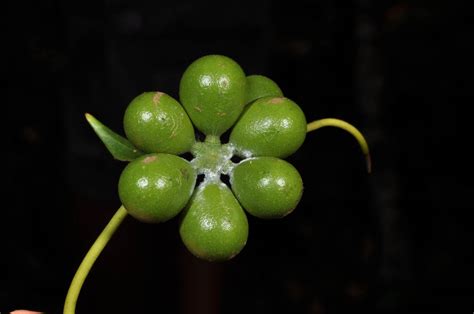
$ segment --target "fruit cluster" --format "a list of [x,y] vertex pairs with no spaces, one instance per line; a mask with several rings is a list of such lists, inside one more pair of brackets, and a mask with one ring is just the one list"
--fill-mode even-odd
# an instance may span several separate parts
[[[118,190],[122,204],[87,253],[72,280],[64,305],[64,314],[74,314],[77,300],[83,284],[94,263],[128,213],[139,220],[154,223],[165,222],[181,213],[179,232],[184,243],[195,256],[211,261],[227,260],[239,253],[246,244],[249,226],[244,209],[252,215],[262,218],[281,218],[290,213],[297,205],[302,196],[303,186],[301,177],[294,167],[282,159],[294,153],[304,142],[306,133],[328,126],[340,128],[354,136],[366,158],[367,172],[371,173],[371,162],[368,145],[362,134],[352,125],[342,120],[331,118],[319,119],[306,124],[306,119],[301,109],[294,102],[284,97],[279,87],[269,78],[258,75],[246,76],[238,64],[230,58],[219,55],[209,55],[194,61],[186,70],[181,79],[179,95],[181,104],[170,96],[161,92],[147,92],[136,97],[127,107],[124,117],[124,127],[127,138],[116,133],[89,114],[85,117],[115,159],[130,162],[123,171],[119,179]],[[206,136],[204,141],[197,140],[194,127]],[[221,136],[229,130],[229,143],[221,143]],[[189,161],[179,156],[188,152],[194,157]],[[230,188],[220,178],[229,178]]]
[[[297,104],[284,97],[279,87],[269,78],[258,75],[246,76],[240,66],[230,58],[219,55],[208,55],[194,61],[186,70],[181,78],[179,94],[180,102],[163,92],[146,92],[133,99],[125,111],[124,128],[127,139],[114,135],[129,152],[127,160],[131,161],[122,172],[118,186],[119,195],[123,205],[129,214],[144,222],[163,222],[181,214],[179,231],[184,244],[195,256],[213,261],[230,259],[240,252],[246,243],[248,235],[248,222],[244,209],[252,215],[262,218],[280,218],[290,213],[297,205],[302,195],[303,185],[301,177],[294,167],[282,159],[294,153],[302,144],[306,136],[307,126],[304,114]],[[197,141],[193,125],[206,136],[204,141]],[[221,135],[230,129],[229,143],[221,143]],[[191,162],[177,155],[189,152],[194,156]],[[221,181],[221,176],[228,176],[231,189]],[[196,183],[199,174],[204,176],[202,182]],[[234,155],[240,158],[240,162],[233,162]]]

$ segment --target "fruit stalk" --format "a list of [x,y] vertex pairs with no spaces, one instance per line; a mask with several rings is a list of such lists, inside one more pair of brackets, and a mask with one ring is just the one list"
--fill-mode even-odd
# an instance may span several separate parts
[[372,168],[370,155],[368,145],[364,137],[359,130],[350,124],[342,120],[331,118],[327,118],[323,119],[317,120],[307,124],[307,133],[323,127],[330,126],[340,128],[348,132],[355,137],[359,144],[364,155],[365,155],[367,168],[368,173],[371,173],[371,168]]
[[91,247],[81,263],[72,281],[67,294],[64,306],[64,314],[74,314],[78,297],[80,293],[82,286],[92,267],[99,256],[115,232],[121,224],[127,215],[126,209],[122,206],[121,206],[114,215]]

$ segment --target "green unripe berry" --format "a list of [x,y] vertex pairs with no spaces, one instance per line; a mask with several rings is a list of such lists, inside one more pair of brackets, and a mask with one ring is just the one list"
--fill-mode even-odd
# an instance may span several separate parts
[[292,154],[303,144],[306,134],[306,128],[307,128],[305,115],[298,105],[289,99],[282,97],[265,97],[257,100],[248,106],[246,110],[234,127],[231,133],[229,142],[235,145],[238,154],[245,157],[254,156],[268,156],[284,158]]
[[196,127],[206,135],[210,135],[219,136],[232,126],[240,115],[245,104],[246,90],[246,78],[244,73],[240,66],[234,61],[227,57],[219,55],[209,55],[200,58],[195,61],[187,68],[182,77],[180,83],[180,100],[190,117]]
[[184,212],[179,228],[181,237],[187,248],[196,256],[203,259],[211,261],[221,261],[230,259],[239,253],[245,245],[248,237],[248,223],[246,215],[233,194],[225,184],[220,183],[206,183],[200,186],[195,192],[188,206]]
[[195,185],[196,177],[196,173],[188,161],[180,157],[168,154],[149,154],[140,157],[128,164],[123,171],[120,177],[118,187],[119,196],[123,205],[127,209],[128,213],[137,219],[146,222],[155,223],[167,221],[175,216],[185,207],[191,196]]
[[124,120],[124,130],[127,137],[136,147],[145,152],[150,153],[161,153],[180,154],[190,151],[191,147],[195,141],[194,130],[189,118],[182,106],[173,98],[165,93],[157,92],[146,92],[134,98],[125,111]]
[[235,167],[231,180],[232,189],[237,198],[247,212],[259,218],[281,218],[292,212],[299,202],[301,198],[303,190],[303,183],[301,177],[296,168],[286,161],[272,157],[258,157],[243,161]]
[[267,77],[260,75],[251,75],[247,77],[247,90],[246,105],[260,98],[265,97],[283,97],[283,93],[279,87],[274,81]]

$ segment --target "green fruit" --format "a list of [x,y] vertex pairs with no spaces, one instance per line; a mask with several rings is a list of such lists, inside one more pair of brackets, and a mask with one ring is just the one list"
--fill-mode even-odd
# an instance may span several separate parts
[[193,126],[182,106],[175,99],[164,93],[158,92],[146,92],[134,98],[125,111],[124,120],[124,130],[128,139],[138,148],[143,151],[149,153],[156,152],[175,154],[180,154],[190,151],[191,147],[195,141]]
[[187,248],[196,256],[203,259],[211,261],[220,261],[230,259],[239,253],[245,245],[248,237],[248,223],[246,215],[228,187],[222,183],[206,183],[198,187],[187,208],[183,213],[183,217],[180,224],[180,234],[183,241]]
[[247,77],[247,91],[246,104],[256,100],[263,97],[283,97],[283,93],[279,87],[274,81],[267,77],[260,75],[251,75]]
[[141,221],[154,223],[167,221],[175,216],[184,208],[191,196],[195,185],[196,177],[196,173],[188,161],[180,157],[167,154],[148,154],[140,157],[129,163],[123,171],[120,177],[118,186],[119,196],[123,205],[127,210],[129,214]]
[[235,167],[231,180],[232,189],[237,198],[244,208],[251,214],[260,218],[281,218],[292,212],[299,202],[301,198],[303,190],[303,183],[300,175],[296,169],[286,161],[272,157],[258,157],[243,161]]
[[180,100],[190,117],[196,127],[206,135],[210,135],[219,136],[232,126],[240,115],[245,104],[246,90],[246,78],[244,73],[240,66],[234,61],[227,57],[219,55],[209,55],[198,59],[191,64],[186,70],[183,75],[180,82]]
[[245,157],[256,156],[268,156],[284,158],[292,154],[303,144],[306,134],[306,120],[303,112],[297,104],[287,98],[281,97],[265,97],[257,100],[248,106],[246,110],[234,127],[231,133],[229,142],[235,145],[238,154]]

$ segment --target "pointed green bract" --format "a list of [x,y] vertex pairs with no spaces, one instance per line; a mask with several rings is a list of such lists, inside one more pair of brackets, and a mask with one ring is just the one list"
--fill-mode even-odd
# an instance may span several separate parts
[[283,97],[283,93],[279,87],[274,81],[267,77],[262,75],[251,75],[247,77],[247,88],[246,105],[260,98],[265,97]]
[[235,167],[231,179],[232,189],[237,198],[247,212],[257,217],[269,219],[276,218],[281,218],[289,214],[295,209],[301,198],[303,190],[303,182],[299,173],[291,164],[283,160],[272,157],[258,157],[243,161]]
[[165,93],[157,92],[145,92],[133,99],[125,111],[124,120],[124,129],[128,139],[137,147],[147,153],[161,153],[180,154],[191,151],[190,150],[195,141],[194,129],[188,116],[180,104],[173,98]]
[[229,260],[240,252],[246,243],[248,235],[248,223],[247,218],[243,210],[233,194],[225,184],[221,183],[210,183],[206,182],[198,187],[183,214],[179,229],[182,240],[188,249],[196,256],[203,259],[211,261],[218,261]]
[[263,97],[250,104],[232,130],[229,142],[235,145],[237,152],[244,157],[268,156],[275,157],[284,158],[292,154],[303,144],[306,134],[307,125],[305,115],[298,105],[289,99],[284,97]]
[[109,151],[115,159],[123,161],[131,161],[145,154],[137,148],[125,138],[116,133],[107,127],[98,120],[93,116],[87,113],[85,115],[88,122]]
[[191,64],[186,70],[183,75],[180,82],[180,100],[194,124],[202,132],[207,135],[219,136],[231,127],[239,117],[245,105],[246,91],[246,78],[244,73],[240,66],[234,61],[227,57],[219,55],[209,55],[198,59]]

